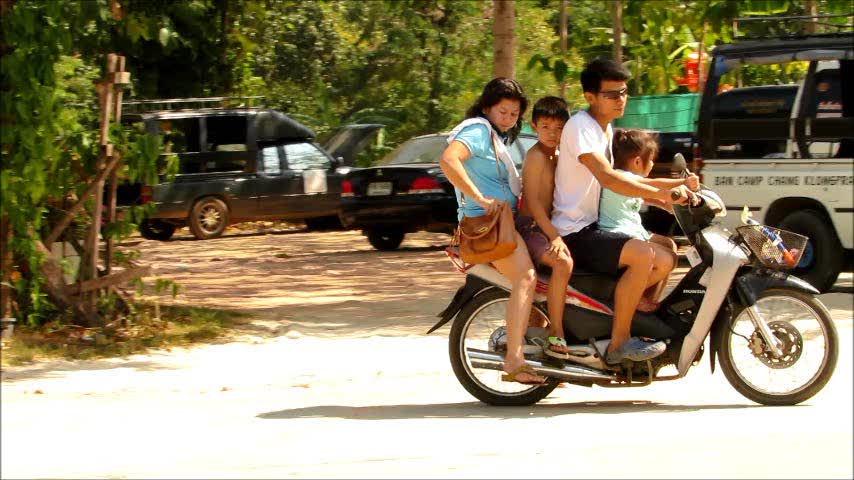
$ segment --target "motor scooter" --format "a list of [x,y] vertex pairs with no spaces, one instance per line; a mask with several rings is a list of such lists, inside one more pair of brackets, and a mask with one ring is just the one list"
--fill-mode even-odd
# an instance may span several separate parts
[[[711,368],[714,374],[716,357],[729,383],[746,398],[764,405],[795,405],[812,397],[824,387],[834,371],[838,356],[838,333],[827,309],[817,297],[819,292],[807,282],[784,272],[797,266],[808,238],[754,222],[746,211],[742,213],[743,224],[732,233],[714,220],[727,214],[723,200],[714,192],[702,184],[694,204],[674,205],[674,215],[690,245],[685,253],[691,268],[652,313],[636,312],[631,325],[631,335],[666,343],[666,351],[651,360],[610,365],[604,362],[613,320],[613,295],[618,278],[574,269],[568,288],[563,324],[570,357],[564,360],[545,355],[541,346],[546,342],[548,273],[538,272],[537,289],[523,348],[527,362],[540,375],[549,378],[545,385],[537,386],[501,381],[506,341],[504,329],[510,282],[489,264],[464,265],[454,248],[445,249],[449,259],[466,279],[428,334],[453,321],[449,337],[449,353],[453,371],[465,390],[489,405],[511,406],[532,405],[549,395],[561,383],[583,386],[634,387],[681,379],[702,359],[707,338]],[[677,153],[673,167],[687,176],[684,159]]]

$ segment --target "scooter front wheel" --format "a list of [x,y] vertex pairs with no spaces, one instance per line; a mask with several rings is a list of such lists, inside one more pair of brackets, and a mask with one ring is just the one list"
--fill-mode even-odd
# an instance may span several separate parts
[[[459,312],[452,326],[449,339],[449,354],[454,373],[464,388],[475,397],[485,403],[498,406],[522,406],[534,404],[549,395],[560,382],[551,379],[544,386],[534,386],[501,380],[502,371],[474,367],[466,349],[489,350],[489,338],[500,327],[505,326],[505,322],[509,293],[499,289],[493,289],[484,292],[471,299]],[[530,315],[547,319],[546,315],[535,306]]]
[[766,345],[762,336],[755,327],[746,308],[734,315],[720,339],[719,350],[719,359],[721,367],[730,384],[741,394],[751,400],[764,405],[795,405],[812,397],[824,387],[834,371],[838,356],[838,335],[832,319],[825,306],[812,295],[791,289],[772,289],[762,293],[756,303],[760,315],[779,342],[782,352],[781,356],[774,356]]

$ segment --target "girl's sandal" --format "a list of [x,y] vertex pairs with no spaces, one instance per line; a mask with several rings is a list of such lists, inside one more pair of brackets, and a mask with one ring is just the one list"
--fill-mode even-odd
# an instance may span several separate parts
[[[569,359],[568,347],[564,337],[549,336],[546,342],[543,346],[544,353],[549,356],[560,359]],[[564,352],[552,349],[555,347],[562,348],[568,350]]]

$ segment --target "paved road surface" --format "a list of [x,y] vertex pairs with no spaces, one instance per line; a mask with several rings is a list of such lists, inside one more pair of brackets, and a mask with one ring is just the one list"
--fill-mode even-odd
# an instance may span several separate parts
[[[460,478],[561,478],[852,478],[852,294],[834,292],[821,297],[829,304],[840,333],[841,353],[836,373],[824,390],[806,403],[795,407],[763,407],[746,400],[731,388],[719,370],[711,376],[706,358],[684,380],[631,389],[563,387],[535,407],[495,408],[476,402],[457,382],[448,363],[446,328],[428,337],[421,334],[452,289],[442,286],[425,298],[407,299],[407,285],[384,285],[385,297],[302,306],[291,304],[257,310],[274,335],[247,336],[241,341],[111,360],[43,363],[2,372],[2,478]],[[399,264],[398,260],[441,255],[437,249],[419,247],[392,253],[373,252],[349,236],[350,247],[333,264],[345,286],[350,268],[370,257],[375,265]],[[319,240],[309,234],[257,236],[256,241],[279,246]],[[217,248],[247,244],[247,237],[219,238]],[[851,292],[850,272],[836,286],[842,292]],[[199,247],[199,242],[170,242],[170,248]],[[296,286],[306,298],[311,298],[311,286]],[[417,237],[439,245],[444,239]],[[307,310],[319,319],[314,325]]]

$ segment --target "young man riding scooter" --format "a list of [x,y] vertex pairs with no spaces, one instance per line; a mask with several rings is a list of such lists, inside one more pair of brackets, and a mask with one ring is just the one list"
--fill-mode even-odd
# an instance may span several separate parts
[[[612,130],[610,123],[623,115],[628,97],[626,82],[630,75],[623,66],[610,59],[596,59],[588,64],[581,74],[581,81],[588,108],[571,117],[562,131],[556,172],[552,220],[571,252],[585,252],[575,256],[577,267],[594,272],[616,275],[625,267],[614,292],[614,313],[611,339],[604,359],[607,364],[620,364],[623,360],[642,361],[656,357],[666,350],[663,342],[648,342],[630,336],[631,322],[644,290],[664,279],[672,268],[671,255],[657,250],[663,247],[619,233],[600,230],[597,225],[600,193],[603,186],[622,195],[652,199],[670,204],[678,197],[677,203],[684,204],[694,195],[683,185],[670,189],[659,189],[645,183],[645,178],[633,179],[614,171],[611,152]],[[699,188],[699,179],[694,174],[684,182],[695,189]]]

